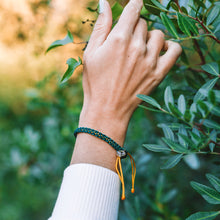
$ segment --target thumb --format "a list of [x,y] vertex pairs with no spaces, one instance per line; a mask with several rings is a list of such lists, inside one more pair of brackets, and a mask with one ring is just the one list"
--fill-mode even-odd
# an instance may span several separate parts
[[112,24],[112,13],[111,8],[107,0],[99,0],[99,16],[96,23],[90,39],[88,47],[96,48],[101,46],[104,42],[109,34],[111,30]]

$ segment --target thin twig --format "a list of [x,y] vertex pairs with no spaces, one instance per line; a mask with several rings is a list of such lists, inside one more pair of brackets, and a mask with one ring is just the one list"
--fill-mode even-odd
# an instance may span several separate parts
[[195,18],[189,15],[187,15],[188,17],[198,22],[203,28],[208,35],[209,33],[209,37],[216,41],[216,42],[220,44],[220,40],[219,40],[213,35],[214,34],[210,32],[204,24],[203,21],[200,21],[199,18],[195,17],[197,18]]
[[206,63],[205,58],[201,49],[199,45],[197,40],[195,39],[193,39],[193,42],[195,46],[196,50],[200,57],[201,61],[201,65],[204,65]]

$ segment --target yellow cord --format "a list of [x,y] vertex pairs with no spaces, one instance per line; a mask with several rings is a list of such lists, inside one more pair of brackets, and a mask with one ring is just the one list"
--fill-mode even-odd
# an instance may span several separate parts
[[135,191],[134,187],[136,174],[136,165],[134,159],[131,155],[131,154],[127,152],[128,156],[129,155],[131,163],[132,169],[132,187],[131,192],[134,193]]
[[[116,163],[116,171],[122,184],[122,194],[121,199],[124,200],[125,200],[125,187],[123,174],[121,162],[121,158],[117,156]],[[118,171],[118,167],[119,165],[119,169]]]
[[[122,194],[121,199],[124,200],[125,200],[125,187],[123,173],[121,162],[121,159],[118,155],[116,161],[116,167],[115,165],[116,171],[122,184]],[[134,186],[136,174],[136,165],[134,160],[130,153],[126,153],[129,155],[131,163],[132,171],[132,187],[131,192],[134,193],[135,191]],[[118,168],[119,166],[119,170]]]

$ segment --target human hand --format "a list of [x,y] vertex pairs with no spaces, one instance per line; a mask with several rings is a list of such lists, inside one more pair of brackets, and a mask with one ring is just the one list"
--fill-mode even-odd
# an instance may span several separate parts
[[[179,44],[171,41],[165,41],[163,33],[159,30],[155,30],[148,32],[146,22],[140,18],[140,12],[143,5],[142,0],[130,0],[123,12],[118,22],[111,31],[112,19],[111,8],[106,0],[101,0],[100,3],[101,12],[97,21],[89,42],[88,46],[84,54],[83,88],[84,92],[84,103],[80,119],[80,126],[88,126],[103,132],[122,144],[126,131],[128,123],[132,114],[137,107],[140,101],[136,96],[138,94],[149,94],[163,79],[174,64],[181,53],[181,48]],[[166,51],[164,55],[160,56],[161,50]]]

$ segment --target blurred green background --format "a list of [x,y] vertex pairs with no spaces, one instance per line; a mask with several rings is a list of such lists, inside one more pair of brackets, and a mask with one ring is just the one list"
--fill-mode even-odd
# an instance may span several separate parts
[[[83,42],[87,41],[92,30],[92,21],[97,15],[89,11],[86,7],[97,8],[97,2],[88,0],[18,0],[0,0],[0,24],[1,28],[0,37],[0,184],[0,220],[39,220],[47,219],[50,215],[57,197],[64,170],[69,164],[74,144],[73,132],[77,125],[82,102],[81,69],[77,71],[68,83],[61,85],[59,82],[66,68],[65,61],[71,57],[76,58],[82,55],[85,44],[74,44],[57,49],[45,55],[46,48],[55,40],[62,39],[66,34],[66,29],[70,30],[76,42]],[[119,220],[139,219],[162,220],[160,219],[175,220],[184,219],[192,213],[199,210],[210,210],[209,205],[205,203],[198,194],[193,191],[189,184],[191,180],[205,181],[204,173],[211,170],[217,170],[218,160],[209,156],[204,156],[192,162],[196,167],[184,162],[171,170],[167,171],[160,170],[161,163],[158,154],[151,153],[142,147],[142,143],[158,143],[162,133],[161,129],[157,127],[157,122],[172,121],[171,117],[158,113],[156,114],[139,108],[135,113],[129,126],[126,142],[126,146],[133,154],[137,164],[136,194],[131,196],[127,187],[127,200],[121,202]],[[179,71],[176,65],[163,83],[154,91],[153,96],[159,101],[163,100],[162,94],[166,86],[171,84],[177,95],[180,89],[186,87],[185,74],[190,72]],[[124,165],[127,186],[130,187],[130,163],[125,160]],[[189,52],[191,62],[198,62],[198,57],[193,50]],[[182,45],[190,47],[190,43],[186,42]],[[192,91],[185,91],[188,95]]]

